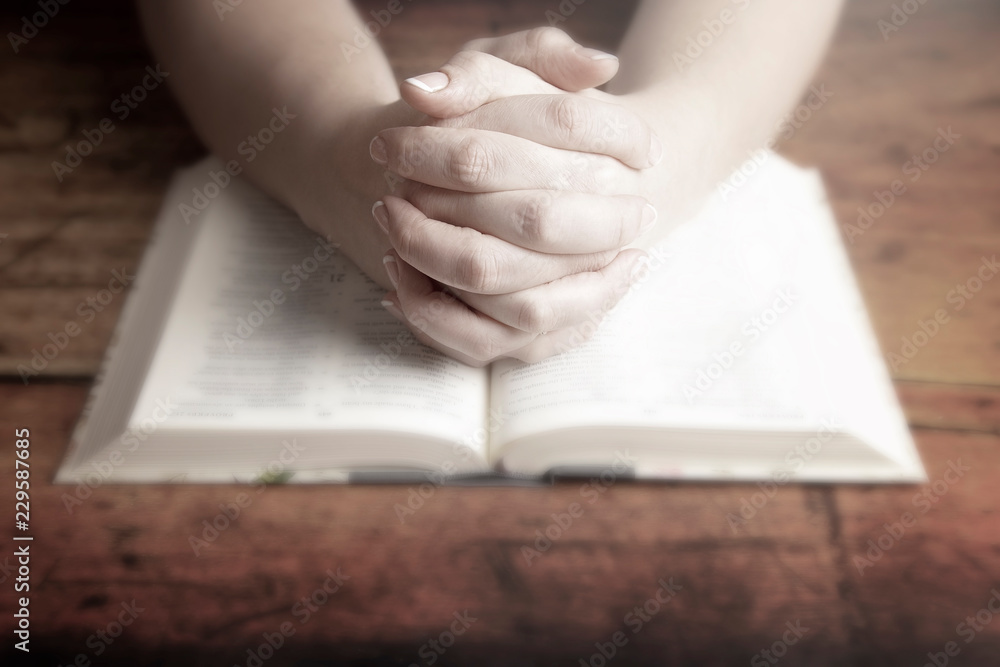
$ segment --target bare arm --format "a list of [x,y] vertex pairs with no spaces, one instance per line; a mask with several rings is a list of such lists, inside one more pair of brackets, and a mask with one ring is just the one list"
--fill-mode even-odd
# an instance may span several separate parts
[[[574,158],[577,169],[565,169],[564,178],[545,184],[550,190],[594,192],[634,195],[652,204],[659,215],[652,230],[641,235],[639,246],[659,242],[675,225],[692,217],[711,190],[756,148],[769,145],[821,58],[836,22],[841,0],[800,3],[790,0],[644,0],[621,49],[621,69],[606,93],[587,89],[573,95],[616,106],[644,120],[662,141],[663,160],[649,168],[630,171],[603,168],[599,159]],[[468,244],[449,243],[449,226],[442,226],[415,257],[404,244],[416,229],[428,229],[419,216],[398,206],[389,207],[393,244],[404,260],[416,267],[391,298],[400,304],[399,316],[446,348],[458,331],[470,338],[504,341],[501,345],[453,347],[478,350],[478,358],[489,358],[498,346],[501,354],[527,359],[552,353],[550,321],[569,328],[556,332],[564,341],[583,313],[600,314],[582,295],[595,295],[607,280],[588,285],[580,277],[593,278],[593,270],[521,292],[517,298],[471,292],[434,269],[458,265]],[[581,224],[588,215],[607,224],[614,214],[596,205],[583,213],[565,198],[535,215],[532,224],[568,251],[575,231],[582,239],[592,236],[591,228]],[[476,311],[512,326],[517,335],[490,330],[491,319],[470,320],[461,304],[451,304],[455,317],[444,327],[442,322],[414,326],[412,315],[440,300],[420,274],[433,275]],[[596,113],[599,107],[579,108],[562,129],[581,128],[588,137],[621,136],[637,147],[646,147],[649,133],[630,131],[628,124],[609,122]],[[473,227],[482,216],[454,219],[418,198],[413,203],[429,217]],[[429,113],[436,113],[412,90],[406,100]],[[549,317],[511,318],[509,304],[515,304],[517,313],[544,313]],[[433,183],[433,172],[410,176],[423,183]],[[537,162],[540,168],[559,164],[556,159]],[[577,140],[578,150],[588,150],[586,141]],[[507,240],[528,246],[508,233]],[[420,285],[423,291],[410,289],[409,282]],[[550,333],[532,338],[539,330]],[[525,46],[511,41],[509,47]]]
[[682,219],[696,207],[701,198],[747,156],[747,152],[766,145],[776,134],[783,117],[791,110],[820,63],[836,23],[843,0],[816,0],[810,3],[793,0],[643,0],[620,49],[621,69],[607,89],[649,120],[674,149],[679,159],[664,164],[672,173],[660,175],[673,191],[690,193],[682,210],[667,210],[667,216],[679,215]]
[[[643,243],[653,242],[695,211],[703,197],[752,149],[768,143],[823,55],[841,0],[821,0],[805,5],[787,0],[644,0],[622,47],[622,69],[606,93],[588,89],[613,75],[619,64],[579,49],[562,32],[542,30],[474,42],[470,48],[495,55],[460,53],[442,68],[447,86],[441,91],[404,85],[409,106],[400,100],[392,73],[376,43],[356,50],[351,43],[361,22],[347,1],[302,0],[294,10],[261,0],[247,0],[220,18],[212,5],[196,0],[140,1],[145,27],[182,103],[205,142],[224,159],[238,157],[238,145],[267,125],[275,107],[296,115],[289,127],[252,162],[242,162],[252,179],[297,211],[309,226],[335,241],[372,278],[391,288],[391,310],[407,321],[446,297],[428,276],[461,299],[421,329],[421,339],[459,357],[481,363],[500,355],[536,359],[556,351],[552,330],[593,316],[594,304],[616,301],[638,255],[617,252],[641,230]],[[374,211],[382,217],[374,224],[369,207],[387,191],[380,164],[415,183]],[[376,134],[382,147],[368,161],[369,143]],[[489,83],[501,84],[484,99],[477,94]],[[418,128],[427,120],[417,109],[430,115],[438,129]],[[471,146],[482,160],[469,164]],[[417,147],[421,160],[408,160]]]
[[[219,16],[212,3],[195,0],[139,0],[140,14],[152,48],[170,77],[174,91],[205,144],[224,160],[237,159],[250,177],[271,194],[297,211],[314,228],[342,245],[368,274],[384,281],[381,258],[390,245],[374,224],[369,224],[371,203],[383,194],[381,168],[367,160],[352,159],[352,169],[340,169],[336,158],[341,155],[366,156],[368,143],[379,128],[410,124],[423,117],[400,102],[396,80],[377,42],[363,49],[354,49],[354,28],[362,24],[348,0],[299,0],[294,4],[249,0]],[[267,126],[275,108],[295,116],[281,133],[249,162],[237,149],[241,143]],[[321,191],[324,198],[309,195]],[[356,224],[339,224],[344,219]]]

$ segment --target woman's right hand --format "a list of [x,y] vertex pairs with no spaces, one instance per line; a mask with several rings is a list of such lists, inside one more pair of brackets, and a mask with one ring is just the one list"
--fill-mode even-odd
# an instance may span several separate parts
[[[382,130],[372,142],[372,159],[401,177],[394,194],[375,205],[373,213],[390,237],[394,250],[386,256],[386,267],[396,289],[387,306],[429,344],[471,363],[485,363],[506,355],[530,361],[554,354],[583,340],[576,325],[597,322],[623,296],[638,270],[643,252],[621,249],[652,228],[657,212],[644,197],[636,195],[639,172],[657,165],[664,149],[648,125],[634,113],[610,103],[559,88],[529,70],[486,53],[463,50],[436,72],[402,84],[404,99],[437,119],[420,126]],[[548,76],[570,89],[606,81],[617,68],[617,60],[580,47],[559,30],[543,29],[477,43],[516,62],[547,69]]]

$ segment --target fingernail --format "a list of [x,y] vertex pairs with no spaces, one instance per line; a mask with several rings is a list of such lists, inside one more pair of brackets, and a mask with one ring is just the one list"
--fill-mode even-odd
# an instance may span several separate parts
[[369,148],[371,158],[377,163],[382,166],[384,166],[388,163],[386,142],[380,137],[376,136],[371,142]]
[[658,213],[655,207],[651,204],[647,203],[643,210],[641,222],[640,236],[644,235],[650,231],[655,225],[658,218]]
[[390,253],[383,257],[383,264],[387,274],[394,288],[398,288],[399,276],[399,268],[394,257]]
[[649,155],[651,166],[656,166],[662,161],[664,152],[663,146],[661,142],[655,134],[652,134]]
[[434,72],[410,78],[404,81],[414,86],[427,93],[434,93],[443,89],[449,85],[450,81],[449,77],[444,72]]
[[617,56],[609,53],[586,47],[578,47],[576,50],[580,55],[593,61],[614,60],[618,60]]
[[387,235],[389,234],[388,221],[388,215],[386,207],[383,201],[380,200],[375,202],[371,210],[372,215],[375,219],[379,226]]

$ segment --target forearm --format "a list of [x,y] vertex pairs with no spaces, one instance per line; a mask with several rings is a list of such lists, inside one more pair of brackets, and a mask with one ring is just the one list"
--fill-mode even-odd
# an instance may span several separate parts
[[[776,134],[783,117],[792,109],[822,58],[838,17],[841,0],[823,0],[805,3],[788,0],[643,0],[620,50],[621,68],[610,90],[634,98],[647,112],[649,121],[664,124],[664,131],[681,143],[679,154],[687,164],[677,165],[678,177],[690,179],[693,190],[710,188],[748,155],[748,151],[766,145]],[[683,145],[688,140],[696,145]]]
[[[416,115],[402,109],[395,78],[377,42],[357,50],[354,29],[362,24],[348,0],[301,0],[290,6],[284,3],[247,0],[220,17],[211,3],[200,0],[139,0],[140,12],[152,49],[170,76],[168,80],[198,134],[212,151],[225,160],[235,159],[256,184],[297,211],[311,227],[331,238],[376,279],[384,279],[379,261],[389,244],[370,223],[369,207],[382,193],[381,170],[367,158],[367,144],[377,130],[399,123]],[[274,108],[295,117],[261,150],[249,151],[248,137],[258,135],[272,120]]]

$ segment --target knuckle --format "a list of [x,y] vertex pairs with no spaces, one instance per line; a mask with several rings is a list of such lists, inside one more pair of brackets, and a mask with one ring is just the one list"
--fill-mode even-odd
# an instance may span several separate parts
[[498,259],[494,253],[480,243],[470,243],[461,252],[454,267],[457,284],[453,286],[475,293],[484,294],[498,293],[501,284],[501,273]]
[[568,35],[560,29],[550,26],[544,26],[528,30],[525,36],[525,42],[529,48],[536,53],[546,51],[564,43]]
[[[395,143],[390,142],[390,164],[394,163],[395,171],[405,177],[410,177],[421,167],[425,164],[432,153],[433,145],[428,139],[422,128],[416,128],[415,131],[408,131],[401,134]],[[395,144],[397,150],[391,150]]]
[[[457,73],[470,75],[482,69],[487,55],[480,50],[467,50],[460,51],[454,55],[442,69],[449,68]],[[451,72],[446,71],[450,76]]]
[[461,85],[449,87],[452,95],[457,95],[453,102],[460,108],[471,110],[489,101],[495,89],[501,84],[498,68],[501,59],[478,50],[464,50],[456,54],[441,69],[453,81],[459,81]]
[[532,197],[518,204],[514,211],[514,220],[515,228],[520,238],[531,247],[547,247],[554,239],[555,234],[554,213],[554,207],[550,198],[544,197]]
[[554,99],[548,110],[549,124],[559,135],[564,140],[571,141],[579,137],[585,136],[589,123],[587,112],[580,103],[579,99],[569,96],[559,96]]
[[533,333],[539,333],[551,331],[555,328],[556,316],[553,306],[549,301],[538,299],[527,299],[520,305],[517,317],[518,329]]
[[451,178],[460,185],[472,189],[480,189],[488,182],[494,158],[483,143],[471,136],[462,140],[455,150],[451,160],[449,169]]

